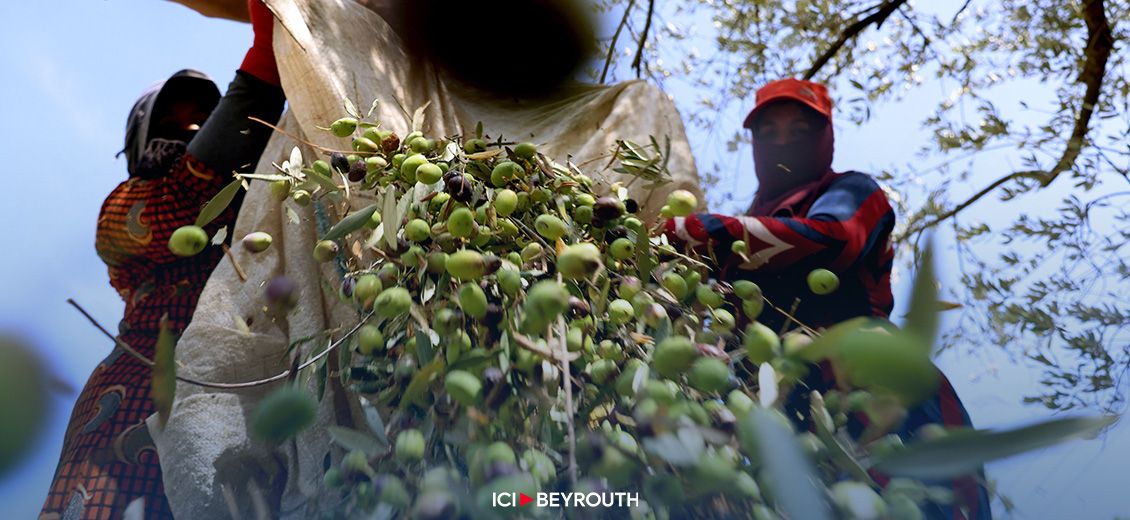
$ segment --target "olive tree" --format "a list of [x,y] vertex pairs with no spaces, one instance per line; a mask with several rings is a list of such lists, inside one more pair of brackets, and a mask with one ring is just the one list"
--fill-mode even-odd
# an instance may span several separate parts
[[[722,113],[746,108],[757,86],[789,75],[833,84],[840,113],[856,124],[866,123],[875,113],[911,95],[925,94],[935,102],[913,114],[932,138],[922,145],[913,164],[887,166],[880,178],[898,194],[900,245],[912,249],[928,231],[952,233],[960,268],[960,324],[943,337],[943,347],[997,344],[1044,370],[1043,388],[1026,400],[1059,409],[1096,404],[1110,409],[1122,402],[1116,387],[1130,365],[1130,344],[1124,330],[1130,319],[1125,295],[1130,268],[1125,261],[1130,225],[1125,205],[1130,193],[1130,114],[1125,45],[1130,2],[1116,0],[911,2],[904,0],[830,1],[693,0],[665,3],[637,0],[607,0],[602,6],[616,26],[604,41],[605,59],[592,74],[608,82],[636,75],[657,81],[671,92],[695,94],[674,96],[690,127],[712,137],[730,132],[699,159],[708,183],[732,178],[735,153],[749,153],[740,128],[719,128]],[[715,208],[732,208],[734,194],[713,192],[710,201]],[[1017,165],[1006,172],[996,168],[1001,162]],[[982,218],[992,204],[995,218]]]

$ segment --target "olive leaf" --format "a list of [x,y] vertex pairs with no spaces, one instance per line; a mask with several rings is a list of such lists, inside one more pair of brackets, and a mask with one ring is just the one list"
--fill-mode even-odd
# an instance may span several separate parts
[[370,428],[378,441],[387,446],[389,444],[389,440],[385,431],[385,425],[376,406],[371,403],[368,399],[363,396],[358,396],[359,401],[363,410],[366,423]]
[[426,365],[431,362],[434,355],[434,353],[429,335],[423,330],[417,330],[415,335],[416,345],[416,349],[419,365]]
[[654,266],[650,252],[650,240],[645,228],[636,233],[636,245],[635,250],[638,273],[638,277],[641,282],[645,284],[650,282],[651,271]]
[[210,242],[213,245],[220,245],[224,243],[228,236],[228,226],[223,226],[215,233]]
[[819,438],[825,445],[829,459],[842,471],[846,472],[856,479],[869,485],[875,485],[873,479],[856,459],[836,436],[834,420],[828,412],[822,395],[817,391],[811,391],[810,396],[810,412],[816,432]]
[[923,252],[920,261],[920,268],[914,281],[905,329],[907,332],[915,334],[922,338],[929,349],[934,343],[936,338],[938,323],[938,302],[933,255],[933,241],[929,240]]
[[430,394],[428,388],[431,384],[432,380],[443,368],[443,357],[436,357],[432,362],[420,368],[413,377],[404,391],[400,406],[402,410],[414,404],[422,408],[427,408],[428,404],[425,400],[425,396]]
[[[466,155],[466,159],[472,161],[479,161],[489,159],[505,153],[505,150],[501,149],[494,149],[470,154]],[[481,163],[478,164],[481,166]],[[483,169],[485,170],[485,166]]]
[[382,224],[383,234],[387,244],[390,249],[395,249],[397,244],[396,235],[399,230],[399,219],[397,218],[397,205],[396,188],[390,185],[385,191],[385,195],[382,212],[383,220]]
[[195,222],[196,226],[203,227],[210,223],[221,214],[232,202],[241,186],[241,179],[236,179],[229,183],[208,202],[204,206]]
[[824,331],[811,342],[797,353],[797,357],[808,362],[814,363],[824,360],[833,354],[843,338],[850,334],[878,323],[876,319],[871,317],[857,317],[839,323]]
[[396,206],[396,210],[393,214],[394,218],[393,220],[397,223],[397,228],[394,232],[394,236],[399,229],[400,224],[403,222],[407,214],[411,204],[415,199],[416,187],[410,187],[403,196],[401,196]]
[[345,348],[340,348],[334,352],[338,357],[338,369],[337,371],[340,376],[340,381],[343,386],[347,386],[350,382],[349,377],[349,368],[352,362],[353,350],[351,346],[356,343],[356,338],[354,337],[349,339],[350,345],[346,345]]
[[459,154],[461,150],[460,146],[455,142],[453,141],[448,143],[445,147],[443,152],[439,160],[447,162],[454,160]]
[[316,369],[313,377],[316,377],[317,389],[317,398],[319,402],[323,400],[327,386],[329,376],[328,365],[325,358],[322,358],[316,365]]
[[462,370],[471,371],[482,370],[496,357],[484,349],[472,349],[471,351],[461,354],[458,361],[449,366],[449,370]]
[[344,98],[343,103],[344,108],[347,114],[360,120],[361,116],[357,108],[353,102],[348,98]]
[[756,406],[738,421],[739,437],[743,449],[748,453],[758,453],[764,464],[765,471],[774,477],[769,490],[786,518],[822,520],[831,520],[832,516],[823,491],[815,485],[819,480],[811,463],[798,446],[791,431],[774,418],[771,412]]
[[387,444],[368,434],[354,429],[338,426],[330,426],[326,429],[333,441],[348,450],[355,450],[363,452],[367,455],[374,456],[381,452]]
[[292,177],[287,175],[273,174],[247,174],[235,173],[236,178],[243,180],[258,180],[271,182],[278,181],[288,181],[292,179]]
[[160,319],[158,336],[155,349],[150,393],[162,427],[166,424],[175,398],[176,380],[175,347],[178,338],[169,330],[167,314]]
[[292,148],[289,160],[284,163],[284,168],[292,177],[299,178],[303,178],[302,168],[303,158],[300,149],[296,146]]
[[682,428],[675,434],[667,432],[643,440],[643,446],[646,451],[660,458],[673,466],[689,467],[695,465],[704,451],[705,445],[701,434],[694,428]]
[[371,220],[372,216],[378,209],[378,203],[374,203],[347,216],[341,220],[330,229],[323,238],[323,240],[338,240],[346,236],[352,232],[362,228]]
[[871,467],[888,475],[924,479],[947,479],[975,472],[984,463],[1052,445],[1073,439],[1093,436],[1117,420],[1118,416],[1099,416],[1055,419],[1024,427],[1002,431],[981,430],[957,431],[936,439],[917,442],[877,459]]
[[669,153],[669,141],[667,150],[661,149],[657,141],[651,136],[654,150],[654,155],[648,152],[647,148],[628,140],[616,140],[617,146],[615,150],[615,156],[620,165],[612,170],[616,172],[633,175],[650,181],[663,183],[669,175],[666,170],[667,160],[664,153]]
[[425,112],[429,105],[430,105],[431,101],[428,101],[422,106],[417,109],[414,113],[412,121],[412,131],[421,131],[424,120],[424,116]]
[[250,328],[246,321],[239,315],[232,313],[233,325],[240,335],[246,338],[251,336],[252,333]]
[[776,371],[770,363],[761,363],[759,367],[758,381],[759,385],[759,401],[762,407],[772,407],[779,397],[779,390]]
[[327,193],[335,193],[341,189],[332,179],[313,170],[309,170],[308,178],[314,182],[320,188]]
[[929,358],[928,347],[920,336],[903,331],[893,331],[860,329],[849,333],[840,339],[837,350],[832,357],[833,363],[847,378],[851,385],[876,393],[896,397],[903,405],[908,406],[921,402],[933,395],[939,383],[938,372]]

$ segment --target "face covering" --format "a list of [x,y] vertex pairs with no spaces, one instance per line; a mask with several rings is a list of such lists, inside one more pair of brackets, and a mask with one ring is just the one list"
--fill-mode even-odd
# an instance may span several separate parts
[[780,145],[753,138],[753,156],[756,174],[759,180],[759,185],[755,200],[764,201],[776,199],[797,188],[820,179],[830,171],[834,145],[833,130],[831,124],[825,123],[812,133],[803,138],[791,143]]
[[155,138],[150,140],[135,166],[132,176],[144,179],[153,179],[163,177],[172,170],[186,153],[187,147],[186,141]]
[[[156,113],[163,104],[159,98],[170,96],[174,99],[195,99],[206,112],[210,112],[216,105],[220,97],[220,92],[207,75],[197,71],[186,69],[173,74],[168,80],[153,85],[142,94],[132,107],[127,122],[124,147],[118,155],[125,154],[130,177],[156,178],[166,174],[170,169],[161,170],[156,165],[167,161],[175,155],[175,146],[167,143],[171,141],[181,141],[182,146],[190,141],[195,131],[181,130],[160,134],[150,126],[161,118]],[[147,171],[143,174],[138,171],[138,166],[145,155],[149,155]],[[158,134],[165,142],[155,144],[152,142]],[[170,165],[175,165],[175,159]]]

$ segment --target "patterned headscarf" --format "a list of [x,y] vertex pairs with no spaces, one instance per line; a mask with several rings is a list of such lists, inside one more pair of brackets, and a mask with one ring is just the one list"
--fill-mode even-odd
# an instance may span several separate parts
[[[187,143],[180,142],[179,146],[172,144],[167,140],[163,143],[152,143],[154,137],[150,135],[151,122],[160,119],[158,113],[166,109],[173,100],[190,99],[197,101],[203,110],[210,113],[218,102],[220,95],[219,89],[207,75],[201,72],[189,69],[184,69],[174,74],[167,79],[148,88],[138,99],[131,110],[127,123],[124,148],[118,155],[125,154],[127,159],[127,170],[131,177],[137,176],[154,177],[160,165],[168,163],[172,154],[179,148],[182,155]],[[147,165],[144,172],[139,172],[139,166],[150,148],[154,149],[146,161]]]

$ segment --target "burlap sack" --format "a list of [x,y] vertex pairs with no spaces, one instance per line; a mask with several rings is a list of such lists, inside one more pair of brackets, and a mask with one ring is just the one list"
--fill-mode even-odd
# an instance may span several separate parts
[[[672,102],[655,87],[639,81],[609,86],[578,86],[553,101],[531,102],[492,99],[444,80],[427,64],[408,59],[399,38],[379,16],[350,0],[267,0],[276,17],[275,48],[290,107],[280,127],[295,138],[278,132],[269,144],[256,172],[273,173],[272,162],[282,164],[300,138],[328,148],[347,149],[350,143],[319,129],[344,114],[342,100],[348,98],[364,111],[377,99],[375,118],[402,136],[409,133],[413,111],[429,102],[422,129],[431,136],[470,132],[480,120],[489,134],[535,142],[550,158],[570,157],[600,183],[614,182],[609,153],[618,138],[647,144],[649,136],[671,139],[669,167],[676,181],[653,193],[639,192],[642,182],[629,189],[649,214],[654,215],[671,189],[684,188],[700,194],[697,174],[682,124]],[[358,322],[357,312],[340,302],[332,288],[340,286],[342,273],[334,263],[316,264],[310,255],[315,241],[340,214],[329,203],[303,207],[271,200],[265,182],[252,182],[233,234],[238,238],[251,231],[266,231],[275,238],[269,251],[253,255],[235,247],[235,259],[249,278],[243,283],[227,259],[216,268],[202,295],[193,320],[176,347],[181,373],[203,380],[234,383],[270,377],[290,366],[284,351],[290,342],[336,328],[338,337]],[[335,500],[322,486],[323,460],[334,449],[326,428],[337,423],[366,429],[356,400],[336,384],[329,385],[319,410],[318,423],[284,446],[272,449],[251,439],[246,426],[257,402],[278,383],[244,390],[216,390],[180,383],[169,422],[162,431],[151,421],[160,454],[168,497],[177,518],[225,518],[232,503],[247,517],[253,517],[259,496],[272,517],[306,517]],[[301,304],[282,321],[272,321],[263,310],[263,285],[273,277],[284,274],[297,282]],[[493,51],[481,66],[505,68],[505,57]],[[306,354],[323,350],[325,339],[299,347]],[[374,198],[353,196],[354,210],[372,202]],[[316,157],[313,148],[299,146],[306,158]],[[299,217],[291,222],[286,205]],[[352,238],[343,250],[353,250]]]

